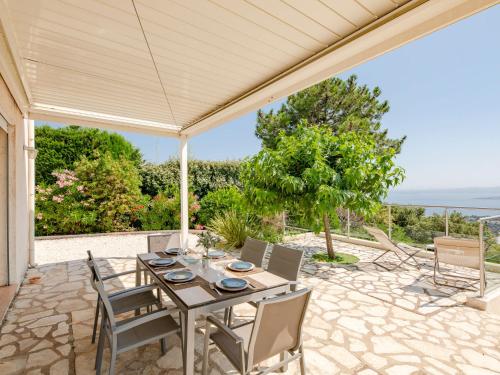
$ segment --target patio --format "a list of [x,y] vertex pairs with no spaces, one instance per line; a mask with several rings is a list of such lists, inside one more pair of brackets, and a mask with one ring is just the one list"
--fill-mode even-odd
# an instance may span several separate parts
[[[354,254],[361,259],[357,266],[341,267],[313,264],[309,259],[310,255],[320,249],[324,250],[323,239],[308,234],[287,241],[288,246],[305,248],[307,256],[301,279],[304,284],[315,288],[306,321],[304,335],[308,374],[340,374],[410,374],[414,373],[437,374],[496,374],[500,366],[500,316],[479,311],[463,305],[467,293],[457,291],[453,288],[435,288],[430,277],[432,273],[431,261],[420,259],[424,264],[422,272],[409,268],[387,273],[369,263],[379,251],[335,241],[336,250]],[[57,258],[62,251],[81,239],[38,241],[37,248],[45,258],[44,264],[30,270],[1,330],[0,343],[0,374],[94,374],[95,345],[90,344],[94,304],[96,296],[90,285],[88,269],[83,260],[63,261]],[[151,345],[118,356],[118,374],[179,374],[183,372],[179,338],[169,341],[168,353],[161,357],[159,345]],[[101,265],[111,273],[135,268],[134,252],[144,252],[145,236],[136,234],[128,236],[109,236],[92,238],[85,249],[106,246],[97,256],[110,258],[100,260]],[[225,373],[234,369],[223,355],[213,350],[211,354],[211,374]],[[203,321],[199,321],[200,331],[197,335],[196,368],[200,371]],[[115,288],[133,285],[135,280],[133,275],[115,281]],[[252,308],[236,308],[236,315],[244,318],[250,316]],[[499,274],[488,274],[489,283],[499,282]],[[138,245],[132,253],[127,245],[131,237]],[[49,263],[50,246],[59,246],[58,251],[52,253],[53,263]],[[287,373],[298,374],[296,364],[292,362]]]

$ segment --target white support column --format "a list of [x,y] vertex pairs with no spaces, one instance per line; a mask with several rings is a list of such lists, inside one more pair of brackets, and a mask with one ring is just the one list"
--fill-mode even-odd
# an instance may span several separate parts
[[35,250],[34,246],[35,230],[35,160],[36,156],[35,145],[35,138],[34,121],[27,118],[24,119],[27,130],[27,135],[28,135],[26,152],[28,152],[28,156],[27,160],[28,164],[27,169],[28,196],[29,224],[29,266],[35,266]]
[[180,139],[180,190],[181,212],[181,239],[180,244],[182,249],[187,249],[188,247],[189,214],[188,213],[188,139],[186,135],[182,135]]

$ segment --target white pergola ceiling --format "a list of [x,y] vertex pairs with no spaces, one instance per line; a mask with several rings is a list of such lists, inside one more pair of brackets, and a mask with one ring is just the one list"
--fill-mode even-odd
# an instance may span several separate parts
[[493,0],[436,0],[432,1],[384,0],[77,0],[0,0],[0,19],[7,46],[26,97],[25,110],[34,118],[97,125],[169,135],[195,134],[319,81],[493,4]]

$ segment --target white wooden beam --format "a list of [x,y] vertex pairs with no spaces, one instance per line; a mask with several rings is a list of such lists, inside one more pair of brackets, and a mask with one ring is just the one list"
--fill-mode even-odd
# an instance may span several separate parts
[[181,212],[181,248],[185,250],[188,248],[189,217],[189,213],[188,210],[189,206],[188,199],[188,137],[184,135],[180,137],[180,190]]
[[331,46],[235,99],[215,111],[208,114],[196,122],[185,127],[180,133],[191,136],[199,134],[303,89],[383,54],[498,3],[498,0],[412,0],[387,15],[373,22],[362,29],[336,43]]
[[179,137],[179,133],[178,128],[168,124],[163,124],[131,119],[120,118],[115,116],[110,116],[94,114],[93,115],[78,111],[63,110],[37,107],[33,105],[29,112],[29,118],[36,120],[54,122],[111,130],[118,131],[124,131],[145,134],[156,136]]

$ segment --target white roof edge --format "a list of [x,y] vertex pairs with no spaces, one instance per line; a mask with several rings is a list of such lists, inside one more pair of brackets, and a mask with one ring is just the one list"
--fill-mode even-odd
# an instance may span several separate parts
[[20,63],[21,59],[17,52],[18,50],[12,27],[7,16],[8,16],[9,12],[3,0],[0,0],[0,26],[3,31],[5,39],[0,42],[0,71],[4,77],[7,84],[20,110],[25,114],[28,110],[31,99],[31,95],[29,89],[22,64]]
[[158,136],[172,137],[179,138],[179,128],[173,125],[165,124],[142,120],[83,111],[60,107],[46,106],[38,104],[32,106],[28,114],[29,118],[34,120],[49,121],[67,124],[71,124],[117,131],[122,131],[153,135]]
[[437,30],[496,4],[498,0],[431,0],[425,1],[413,0],[398,9],[347,38],[328,48],[330,51],[307,60],[298,67],[260,86],[252,92],[244,95],[195,123],[184,127],[181,131],[182,135],[193,136],[209,130],[244,114],[268,104],[351,68]]

